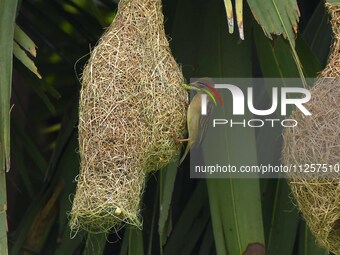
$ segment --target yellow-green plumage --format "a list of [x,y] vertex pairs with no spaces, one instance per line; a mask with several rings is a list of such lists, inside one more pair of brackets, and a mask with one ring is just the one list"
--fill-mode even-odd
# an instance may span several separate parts
[[[192,99],[189,105],[187,113],[187,120],[188,140],[187,145],[184,153],[182,157],[179,162],[180,165],[183,162],[190,150],[190,148],[201,143],[203,139],[205,131],[206,131],[207,119],[209,116],[210,112],[208,108],[208,111],[207,115],[202,115],[201,112],[201,98],[202,93],[198,92]],[[207,97],[207,103],[209,109],[210,108],[211,108],[212,102],[210,97]]]

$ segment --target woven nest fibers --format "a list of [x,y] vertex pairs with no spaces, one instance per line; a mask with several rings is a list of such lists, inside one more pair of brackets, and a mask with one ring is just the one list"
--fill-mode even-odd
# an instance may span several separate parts
[[160,0],[122,0],[119,5],[118,12],[114,21],[102,37],[92,52],[90,59],[83,72],[79,114],[79,136],[81,167],[76,194],[73,203],[70,225],[73,230],[84,229],[94,232],[105,232],[113,227],[117,228],[123,223],[129,223],[140,227],[141,223],[139,215],[140,207],[140,200],[144,185],[145,174],[166,166],[180,151],[180,145],[174,141],[173,135],[180,137],[184,136],[186,117],[186,110],[188,102],[187,93],[181,86],[184,81],[182,74],[171,54],[163,25],[163,18]]
[[326,6],[330,14],[331,19],[330,21],[332,26],[333,34],[333,43],[331,53],[329,57],[328,64],[326,68],[321,72],[320,76],[323,77],[340,77],[340,59],[339,55],[340,51],[340,4],[332,4],[326,3]]
[[[340,92],[340,79],[323,79],[321,77],[311,91],[312,95],[312,99],[306,106],[313,115],[305,117],[300,111],[294,111],[291,117],[299,122],[298,126],[294,128],[286,128],[284,134],[284,138],[283,161],[285,165],[321,164],[334,165],[339,164],[340,156],[340,106],[339,102]],[[298,206],[304,217],[308,225],[320,244],[335,253],[340,255],[340,173],[333,173],[325,178],[318,178],[319,173],[312,176],[313,172],[308,175],[290,175],[289,183]]]
[[[334,34],[334,38],[331,53],[329,57],[329,62],[325,69],[321,72],[320,77],[311,91],[312,95],[312,99],[306,106],[313,115],[306,117],[296,110],[293,112],[292,117],[298,121],[299,125],[294,128],[286,128],[284,134],[284,139],[283,160],[286,165],[321,164],[325,164],[334,166],[340,162],[340,106],[339,102],[340,94],[340,62],[339,58],[340,42],[340,4],[326,4],[331,16],[331,22]],[[333,172],[322,178],[318,178],[321,174],[310,174],[309,178],[299,175],[290,175],[289,183],[299,208],[303,215],[309,227],[315,236],[320,245],[336,254],[340,254],[340,176],[339,172]],[[321,77],[338,77],[336,78],[323,78]]]

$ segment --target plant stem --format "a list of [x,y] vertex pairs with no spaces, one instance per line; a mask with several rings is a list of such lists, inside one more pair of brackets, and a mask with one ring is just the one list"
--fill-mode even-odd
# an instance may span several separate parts
[[12,78],[13,48],[13,44],[15,20],[17,8],[17,0],[1,0],[0,3],[0,75],[0,254],[5,255],[8,253],[7,242],[7,219],[6,212],[7,208],[6,185],[5,172],[9,169],[10,143],[10,102]]
[[6,186],[5,171],[1,171],[0,174],[0,254],[6,254],[8,253],[7,248],[7,226],[6,211],[7,207],[6,194]]

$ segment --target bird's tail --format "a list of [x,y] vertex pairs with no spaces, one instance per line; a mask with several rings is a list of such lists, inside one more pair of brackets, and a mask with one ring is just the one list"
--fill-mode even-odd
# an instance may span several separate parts
[[192,142],[188,141],[185,151],[179,162],[179,165],[181,165],[184,160],[189,152],[190,151],[191,143]]

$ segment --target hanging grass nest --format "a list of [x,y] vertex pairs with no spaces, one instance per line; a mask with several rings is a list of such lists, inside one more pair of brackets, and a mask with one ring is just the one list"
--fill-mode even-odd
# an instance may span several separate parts
[[79,136],[81,168],[77,181],[77,190],[74,198],[70,221],[71,229],[76,231],[81,228],[93,232],[106,232],[113,227],[116,229],[126,223],[141,227],[141,221],[139,216],[141,195],[143,191],[146,173],[165,167],[180,151],[180,146],[173,138],[174,134],[179,137],[184,136],[188,100],[187,93],[181,86],[184,82],[182,74],[171,53],[164,30],[161,0],[121,0],[114,20],[91,53],[90,59],[83,71],[79,113]]
[[[330,13],[332,26],[334,37],[332,48],[328,64],[321,73],[311,91],[312,95],[312,99],[306,106],[308,110],[312,113],[312,116],[303,116],[300,111],[294,111],[291,116],[298,121],[299,125],[294,128],[286,128],[284,134],[284,139],[283,160],[286,165],[293,164],[297,165],[304,164],[321,164],[334,165],[339,164],[340,158],[340,106],[339,102],[340,96],[340,60],[339,56],[340,44],[340,4],[326,4]],[[315,236],[319,244],[329,250],[336,254],[340,254],[340,172],[321,177],[313,176],[308,176],[290,175],[289,181],[293,194],[298,206],[310,229]],[[332,80],[325,77],[334,77]]]

